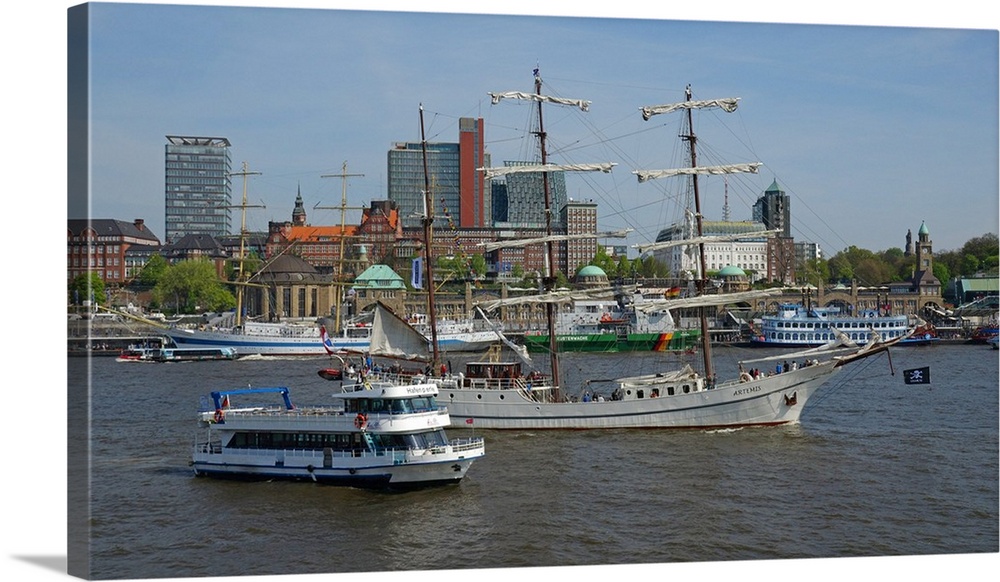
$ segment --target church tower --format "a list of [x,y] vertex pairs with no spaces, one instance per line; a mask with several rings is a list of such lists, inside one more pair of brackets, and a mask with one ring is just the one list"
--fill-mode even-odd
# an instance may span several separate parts
[[301,196],[301,189],[299,185],[294,208],[292,215],[292,222],[293,226],[306,226],[306,214],[302,197]]

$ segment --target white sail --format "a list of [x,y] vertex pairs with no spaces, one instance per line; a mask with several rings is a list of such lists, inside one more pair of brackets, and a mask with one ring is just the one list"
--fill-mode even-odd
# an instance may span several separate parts
[[374,356],[380,356],[398,359],[425,361],[429,359],[430,347],[428,339],[380,302],[375,305],[369,348],[365,351]]
[[598,171],[606,173],[610,173],[617,163],[611,162],[605,163],[577,164],[544,164],[522,165],[503,167],[485,167],[477,168],[477,171],[482,171],[487,178],[493,178],[499,176],[511,174],[528,173],[554,172],[561,171]]
[[643,107],[641,108],[643,119],[646,120],[650,119],[653,115],[669,113],[681,109],[699,109],[718,107],[730,113],[737,109],[740,98],[720,98],[722,99],[691,101],[687,101],[676,103]]
[[510,91],[499,93],[489,92],[493,105],[498,104],[501,99],[513,99],[528,100],[540,102],[546,102],[577,107],[583,111],[588,111],[591,101],[576,99],[562,98],[518,91]]
[[682,168],[659,170],[636,170],[631,172],[637,176],[640,183],[655,179],[683,175],[719,175],[741,173],[758,173],[758,168],[763,164],[759,162],[751,162],[753,163],[736,164],[713,166],[705,166],[686,168]]
[[772,230],[757,231],[728,235],[706,236],[644,244],[632,245],[632,248],[638,249],[640,253],[677,246],[688,245],[695,245],[705,243],[727,242],[732,241],[750,238],[770,237],[772,235],[782,232],[780,228]]
[[656,300],[652,300],[635,305],[635,310],[646,312],[665,309],[685,308],[696,307],[720,306],[778,295],[782,293],[782,289],[767,289],[732,293],[711,294],[685,298]]
[[592,238],[625,238],[633,229],[625,229],[618,231],[595,233],[588,233],[569,235],[552,235],[548,236],[522,239],[513,239],[505,241],[498,241],[478,243],[477,246],[483,247],[485,251],[491,251],[503,248],[523,247],[534,244]]

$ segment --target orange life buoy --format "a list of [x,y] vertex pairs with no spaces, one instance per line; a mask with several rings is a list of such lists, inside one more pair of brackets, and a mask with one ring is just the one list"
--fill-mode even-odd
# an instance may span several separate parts
[[609,322],[611,319],[610,313],[605,312],[607,313],[602,314],[601,318],[599,319],[603,322]]
[[355,427],[359,429],[364,430],[367,424],[367,419],[366,415],[362,413],[358,413],[358,414],[355,418],[354,423]]

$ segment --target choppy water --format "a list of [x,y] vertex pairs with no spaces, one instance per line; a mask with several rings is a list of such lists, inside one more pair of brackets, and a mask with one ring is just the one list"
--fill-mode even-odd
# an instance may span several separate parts
[[[797,426],[721,431],[630,430],[525,432],[484,431],[488,450],[460,485],[396,494],[287,482],[246,483],[194,478],[188,464],[199,398],[211,390],[243,386],[286,385],[297,403],[319,403],[335,385],[316,376],[324,358],[250,360],[172,364],[119,363],[106,357],[92,360],[92,576],[97,579],[454,569],[998,552],[998,357],[985,346],[939,346],[895,349],[892,377],[885,357],[849,368],[814,398]],[[571,390],[587,379],[642,373],[663,355],[576,355],[564,357],[562,369]],[[904,385],[901,369],[931,365],[932,385]],[[749,351],[726,347],[718,351],[720,377]],[[70,373],[84,378],[84,360],[70,359]]]

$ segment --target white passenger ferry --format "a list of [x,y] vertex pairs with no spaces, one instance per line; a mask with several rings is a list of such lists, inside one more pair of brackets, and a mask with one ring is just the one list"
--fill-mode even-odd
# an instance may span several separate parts
[[870,310],[865,310],[853,315],[849,314],[842,314],[840,308],[834,306],[826,307],[811,306],[807,308],[799,304],[780,304],[776,314],[762,316],[760,328],[751,338],[751,345],[765,347],[806,347],[823,345],[836,339],[839,332],[858,345],[864,345],[869,339],[873,331],[885,341],[908,334],[911,330],[909,319],[906,315],[886,315]]
[[[212,407],[206,400],[198,417],[203,431],[195,442],[192,464],[196,475],[248,479],[291,479],[370,488],[401,489],[459,482],[474,461],[485,454],[483,439],[479,437],[448,440],[444,430],[450,422],[447,410],[436,403],[438,388],[433,384],[392,385],[388,384],[361,384],[344,387],[344,391],[333,394],[334,405],[294,407],[286,387],[236,389],[211,393]],[[282,395],[283,404],[232,406],[233,397],[252,397],[275,393]]]

